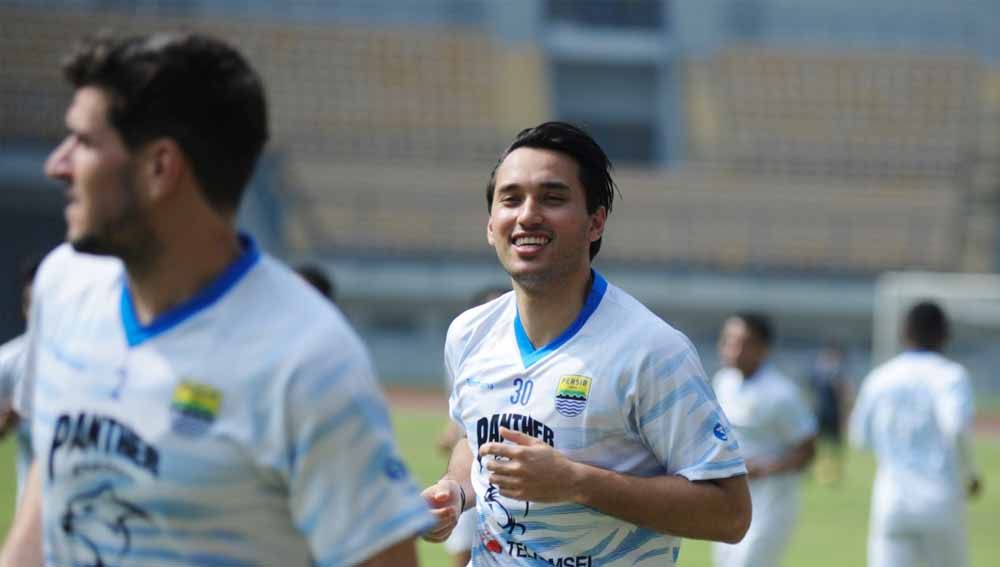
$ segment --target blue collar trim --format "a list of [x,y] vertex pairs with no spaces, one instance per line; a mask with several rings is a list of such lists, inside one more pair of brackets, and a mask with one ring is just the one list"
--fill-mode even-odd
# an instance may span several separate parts
[[563,345],[577,334],[595,311],[600,303],[608,287],[608,283],[596,270],[592,270],[593,282],[590,290],[581,311],[575,321],[560,335],[550,343],[539,349],[535,349],[528,336],[521,321],[519,313],[515,316],[514,325],[515,335],[524,367],[527,368]]
[[120,306],[121,317],[128,345],[134,347],[178,325],[211,305],[233,288],[258,261],[260,257],[260,252],[254,240],[246,234],[240,234],[239,238],[243,253],[232,263],[212,282],[197,292],[193,297],[161,314],[147,325],[143,325],[138,320],[128,287],[127,279],[123,278]]

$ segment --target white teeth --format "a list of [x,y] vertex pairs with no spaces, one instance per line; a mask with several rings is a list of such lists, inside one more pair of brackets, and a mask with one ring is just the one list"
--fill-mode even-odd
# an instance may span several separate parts
[[523,236],[515,239],[515,245],[542,245],[547,244],[548,238],[540,236]]

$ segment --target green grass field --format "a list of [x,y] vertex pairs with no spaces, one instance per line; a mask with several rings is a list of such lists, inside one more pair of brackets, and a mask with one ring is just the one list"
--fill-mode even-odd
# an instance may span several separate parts
[[[836,487],[821,486],[809,479],[804,482],[801,519],[785,561],[785,567],[859,567],[864,565],[869,495],[874,468],[872,460],[864,454],[848,453],[845,479]],[[1000,519],[1000,438],[980,438],[977,443],[977,460],[984,477],[985,493],[970,506],[970,535],[972,566],[977,567],[993,567],[1000,556],[1000,540],[997,536],[997,524]],[[433,448],[434,441],[444,422],[444,417],[431,412],[396,412],[395,427],[404,455],[414,474],[424,485],[436,480],[444,469],[444,459]],[[0,446],[0,533],[6,533],[14,501],[13,444],[9,439]],[[684,567],[711,567],[709,544],[688,540],[683,547],[679,564]],[[422,567],[445,567],[451,565],[441,546],[422,542],[419,549]]]

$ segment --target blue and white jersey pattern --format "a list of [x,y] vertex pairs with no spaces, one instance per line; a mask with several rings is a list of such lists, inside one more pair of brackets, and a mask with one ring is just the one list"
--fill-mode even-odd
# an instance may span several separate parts
[[[25,352],[27,344],[26,334],[23,334],[0,346],[0,409],[12,406],[15,392],[19,390],[25,368]],[[33,458],[30,435],[30,420],[21,420],[16,429],[17,449],[16,465],[17,473],[17,500],[19,501],[24,488],[28,471]]]
[[973,392],[965,368],[936,353],[924,351],[909,351],[901,354],[871,372],[862,384],[850,422],[849,433],[852,444],[859,448],[873,450],[878,466],[873,493],[872,520],[881,525],[890,524],[899,527],[928,528],[940,523],[942,530],[963,517],[968,464],[960,453],[964,437],[970,433],[974,418]]
[[[686,337],[647,310],[639,302],[594,272],[594,283],[578,319],[548,346],[534,348],[519,321],[514,292],[462,314],[450,326],[445,351],[446,366],[455,384],[450,401],[451,417],[465,428],[473,456],[485,442],[501,441],[498,430],[502,426],[530,434],[579,462],[634,476],[680,475],[694,481],[744,475],[745,466],[705,375],[696,351]],[[499,495],[480,459],[471,467],[479,520],[472,562],[476,566],[555,565],[578,567],[605,565],[667,566],[675,564],[680,550],[680,538],[657,533],[573,503],[546,504],[513,500]]]
[[65,245],[45,259],[37,279],[29,336],[28,381],[19,399],[21,410],[32,415],[34,441],[44,476],[44,542],[47,565],[169,566],[186,565],[340,566],[353,564],[433,524],[433,519],[397,454],[385,406],[364,347],[337,310],[290,271],[257,250],[250,239],[243,236],[244,254],[195,297],[143,326],[136,318],[122,264],[118,260],[78,254]]

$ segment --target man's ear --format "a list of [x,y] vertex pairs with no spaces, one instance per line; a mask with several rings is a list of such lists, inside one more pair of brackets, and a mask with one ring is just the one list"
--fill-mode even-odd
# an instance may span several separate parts
[[147,197],[150,201],[158,201],[169,197],[177,191],[188,164],[186,157],[175,140],[168,138],[158,138],[147,143],[141,151],[140,160],[140,174],[145,182]]
[[590,215],[590,222],[589,233],[590,241],[594,242],[602,238],[607,218],[607,208],[601,205],[594,213]]

